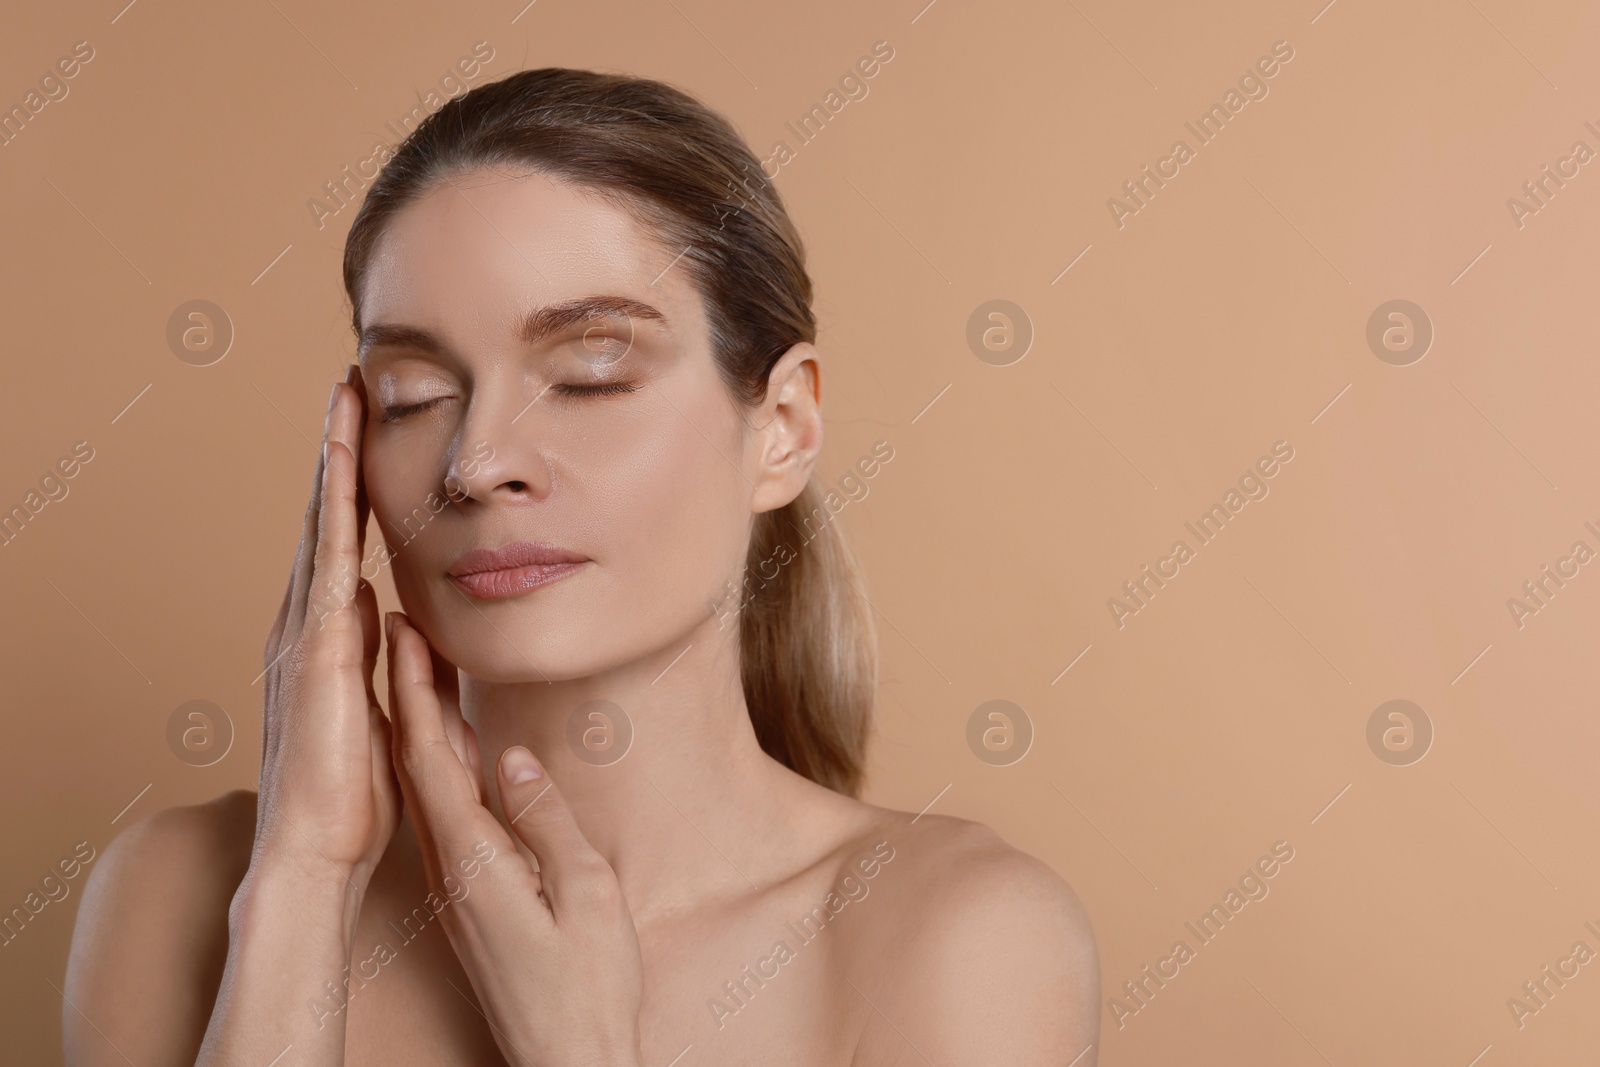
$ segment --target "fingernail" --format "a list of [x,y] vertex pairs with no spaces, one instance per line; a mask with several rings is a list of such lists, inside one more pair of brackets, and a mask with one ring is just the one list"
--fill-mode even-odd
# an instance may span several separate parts
[[385,623],[385,631],[386,637],[391,643],[393,634],[394,620],[394,613],[392,612],[386,612],[384,617]]
[[339,388],[341,383],[335,383],[332,387],[329,398],[328,405],[328,410],[331,412],[339,396]]
[[345,383],[353,385],[354,383],[358,367],[357,363],[353,363],[349,365],[345,379]]
[[515,746],[506,750],[502,757],[502,761],[508,782],[514,786],[539,778],[542,774],[541,768],[529,750],[520,746]]

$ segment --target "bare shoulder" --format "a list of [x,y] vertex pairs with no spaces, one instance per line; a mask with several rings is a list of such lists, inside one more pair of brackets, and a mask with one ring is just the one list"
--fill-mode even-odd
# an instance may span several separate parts
[[1051,866],[1009,844],[990,827],[965,819],[884,810],[872,832],[882,866],[871,891],[881,899],[869,931],[857,941],[850,966],[861,997],[870,999],[874,1020],[866,1026],[856,1058],[861,1063],[912,1061],[1013,1064],[1049,1063],[1093,1067],[1098,1040],[1100,977],[1093,923],[1075,890]]
[[192,1062],[199,1050],[226,962],[229,905],[248,867],[254,837],[256,798],[254,791],[236,790],[204,803],[161,810],[124,829],[92,867],[77,915],[64,987],[69,1002],[62,1017],[67,1064]]

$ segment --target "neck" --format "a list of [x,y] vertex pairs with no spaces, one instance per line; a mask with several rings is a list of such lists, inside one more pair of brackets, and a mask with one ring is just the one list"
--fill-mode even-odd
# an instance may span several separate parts
[[504,749],[521,744],[534,753],[566,800],[586,838],[614,869],[637,924],[717,896],[745,892],[778,877],[784,843],[771,827],[790,827],[807,790],[818,789],[762,751],[750,720],[740,680],[737,626],[719,631],[711,619],[680,641],[641,659],[599,674],[557,682],[492,683],[461,674],[461,713],[477,734],[490,807],[503,826],[509,823],[498,796],[496,767]]

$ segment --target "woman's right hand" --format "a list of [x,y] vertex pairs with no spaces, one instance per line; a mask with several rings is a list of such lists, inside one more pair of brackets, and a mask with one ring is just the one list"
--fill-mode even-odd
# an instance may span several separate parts
[[390,756],[390,725],[375,696],[374,672],[380,641],[378,605],[373,587],[360,576],[368,506],[360,481],[360,447],[365,418],[365,393],[358,366],[352,364],[344,382],[334,385],[312,492],[289,585],[265,645],[264,731],[253,869],[289,868],[313,875],[340,876],[352,892],[355,907],[399,822],[403,803]]

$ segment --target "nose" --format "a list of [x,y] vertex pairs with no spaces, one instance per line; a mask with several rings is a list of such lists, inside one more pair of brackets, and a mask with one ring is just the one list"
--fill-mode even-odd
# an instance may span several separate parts
[[543,499],[553,486],[548,461],[538,441],[536,422],[539,404],[513,404],[515,390],[491,384],[488,388],[474,388],[467,416],[456,439],[444,483],[450,498],[458,507],[470,500],[487,503],[498,498]]

